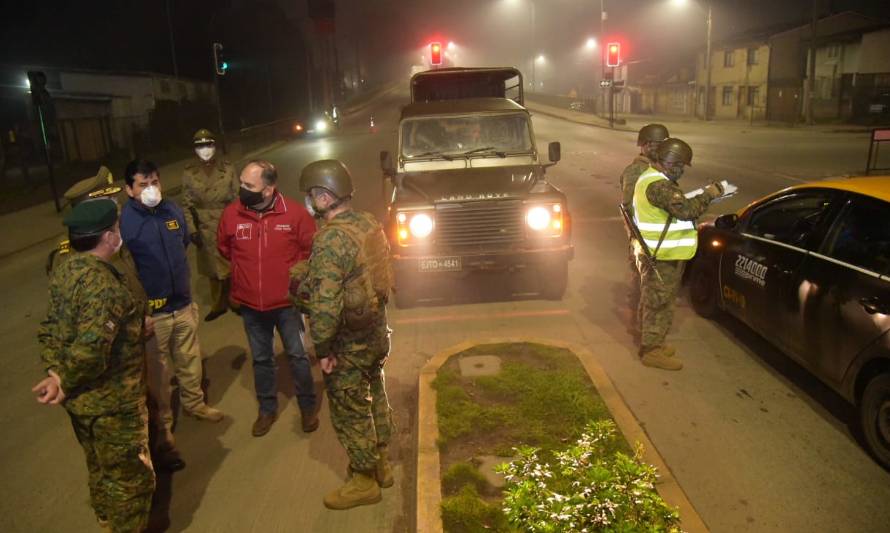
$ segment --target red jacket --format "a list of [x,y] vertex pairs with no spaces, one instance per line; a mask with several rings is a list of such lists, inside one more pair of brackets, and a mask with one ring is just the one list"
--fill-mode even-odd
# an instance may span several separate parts
[[272,209],[261,213],[245,208],[238,199],[228,205],[223,212],[217,231],[217,243],[220,254],[231,262],[231,300],[256,310],[263,311],[281,308],[291,305],[288,295],[289,281],[289,268],[296,263],[309,257],[313,238],[316,229],[315,222],[303,205],[277,192]]

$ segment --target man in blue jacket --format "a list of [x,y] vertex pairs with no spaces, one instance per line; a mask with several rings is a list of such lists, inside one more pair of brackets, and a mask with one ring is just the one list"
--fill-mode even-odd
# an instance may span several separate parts
[[[224,417],[223,412],[206,405],[201,387],[203,376],[200,348],[197,335],[198,317],[197,305],[192,301],[190,290],[190,274],[186,251],[189,241],[189,230],[182,210],[175,203],[162,199],[158,168],[151,161],[135,160],[128,164],[125,171],[126,191],[130,199],[121,211],[121,235],[132,255],[149,300],[155,334],[148,342],[149,357],[158,357],[162,366],[171,360],[179,385],[181,404],[186,413],[200,420],[218,422]],[[149,386],[157,390],[156,398],[170,399],[170,386],[157,376],[148,375]],[[169,430],[174,419],[169,405],[159,406],[159,411]]]

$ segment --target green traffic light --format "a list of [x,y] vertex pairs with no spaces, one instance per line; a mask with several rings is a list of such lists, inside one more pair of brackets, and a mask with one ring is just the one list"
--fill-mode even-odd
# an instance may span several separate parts
[[228,64],[227,62],[223,62],[221,67],[223,71],[228,69]]

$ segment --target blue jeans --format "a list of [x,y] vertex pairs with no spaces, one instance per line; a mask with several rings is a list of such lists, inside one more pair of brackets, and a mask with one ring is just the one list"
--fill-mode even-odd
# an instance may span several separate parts
[[297,402],[302,412],[315,409],[316,398],[310,364],[302,343],[300,335],[303,325],[299,315],[293,307],[289,307],[265,311],[257,311],[242,305],[242,316],[249,345],[252,353],[255,388],[261,414],[276,414],[278,409],[276,378],[277,364],[273,348],[274,332],[276,328],[283,343],[293,377]]

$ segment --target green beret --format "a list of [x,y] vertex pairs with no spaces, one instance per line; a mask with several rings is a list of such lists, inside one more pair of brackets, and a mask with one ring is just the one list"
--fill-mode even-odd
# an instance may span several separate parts
[[121,188],[113,185],[113,178],[107,167],[101,166],[97,175],[79,181],[70,187],[63,195],[68,204],[74,206],[87,199],[91,199],[106,196],[110,196],[115,195],[121,191]]
[[83,202],[75,206],[69,214],[64,217],[63,224],[68,227],[70,234],[83,235],[97,234],[112,227],[118,218],[117,205],[112,199],[98,199],[93,201]]

